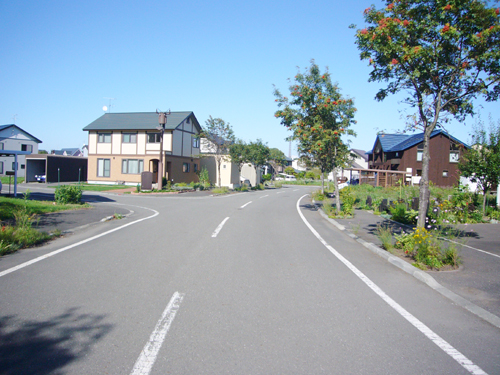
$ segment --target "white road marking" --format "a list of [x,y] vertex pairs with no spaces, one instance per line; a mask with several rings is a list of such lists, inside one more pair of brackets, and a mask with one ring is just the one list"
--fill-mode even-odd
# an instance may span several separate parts
[[154,209],[146,208],[147,207],[134,206],[141,208],[152,211],[155,213],[148,217],[144,218],[131,222],[119,227],[113,229],[92,237],[86,239],[76,243],[44,255],[36,258],[24,263],[20,264],[16,266],[0,272],[0,278],[8,274],[43,260],[58,254],[65,251],[76,247],[99,238],[132,225],[155,217],[160,213]]
[[296,189],[294,190],[292,191],[294,192],[299,190],[300,189]]
[[144,347],[132,370],[131,375],[146,375],[150,373],[155,362],[159,351],[163,343],[183,299],[185,295],[178,292],[175,292],[154,329],[148,341]]
[[280,191],[282,192],[278,192],[277,194],[285,193],[285,191]]
[[213,238],[217,237],[218,234],[224,225],[225,223],[229,218],[230,217],[226,217],[219,225],[215,230],[212,235]]
[[258,199],[264,198],[270,196],[268,195],[263,195],[265,196],[262,196]]
[[462,244],[458,242],[442,237],[439,237],[440,239],[455,243],[455,244],[472,249],[473,250],[480,252],[496,257],[500,258],[500,256],[483,250],[475,248],[465,244]]
[[300,201],[308,195],[304,195],[297,201],[296,208],[303,221],[314,235],[326,248],[346,266],[371,289],[397,312],[429,339],[473,375],[487,375],[484,371],[447,342],[415,317],[390,297],[372,281],[324,240],[305,218],[300,209]]
[[249,202],[240,207],[241,209],[252,203],[252,201]]

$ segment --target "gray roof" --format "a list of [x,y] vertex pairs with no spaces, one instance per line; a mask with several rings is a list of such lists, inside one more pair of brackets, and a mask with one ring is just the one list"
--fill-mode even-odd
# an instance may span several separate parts
[[366,151],[359,149],[351,149],[351,151],[355,153],[365,160],[366,161],[368,161],[368,156],[366,152]]
[[[155,112],[138,112],[134,113],[106,113],[82,129],[85,131],[98,130],[156,130],[159,125],[158,120],[158,114]],[[171,112],[171,114],[167,116],[167,121],[165,129],[172,130],[176,128],[185,120],[189,117],[200,131],[200,126],[192,111],[182,111],[180,112]]]
[[38,143],[42,143],[43,142],[39,139],[35,137],[29,133],[18,126],[14,124],[8,124],[6,125],[0,125],[0,130],[2,130],[6,129],[10,127],[15,127],[17,128],[28,135],[33,138],[34,141]]

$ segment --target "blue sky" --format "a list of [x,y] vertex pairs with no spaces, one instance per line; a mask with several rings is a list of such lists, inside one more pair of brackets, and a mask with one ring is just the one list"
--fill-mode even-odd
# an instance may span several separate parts
[[[365,61],[360,61],[350,24],[363,25],[362,13],[374,0],[334,1],[264,1],[240,2],[227,0],[206,2],[194,1],[28,1],[0,1],[0,125],[14,123],[44,141],[39,148],[47,150],[81,146],[87,143],[88,135],[81,129],[105,113],[101,107],[112,102],[111,112],[138,112],[160,110],[193,111],[202,125],[209,116],[222,118],[231,124],[237,137],[247,141],[260,138],[270,146],[279,148],[288,155],[287,131],[273,115],[277,108],[273,94],[273,83],[285,93],[289,85],[287,79],[309,66],[312,58],[323,69],[328,66],[333,80],[338,82],[343,94],[354,99],[357,110],[355,131],[359,134],[352,141],[351,147],[367,150],[372,148],[378,130],[394,131],[405,128],[399,112],[405,108],[394,96],[381,103],[373,99],[381,83],[368,83],[369,70]],[[456,137],[467,143],[473,119],[468,119],[465,124],[454,123],[448,130]],[[485,119],[491,114],[496,122],[500,117],[500,105],[485,103],[480,115]]]

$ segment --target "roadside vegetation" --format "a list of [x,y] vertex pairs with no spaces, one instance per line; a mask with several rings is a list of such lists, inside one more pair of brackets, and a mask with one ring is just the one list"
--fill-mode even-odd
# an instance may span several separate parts
[[[319,190],[313,192],[312,196],[315,201],[322,202],[323,211],[331,218],[349,218],[355,216],[355,209],[372,210],[374,214],[383,216],[394,223],[378,227],[376,233],[384,249],[396,255],[406,259],[416,267],[424,270],[431,269],[441,270],[457,268],[461,262],[458,252],[459,245],[464,243],[463,232],[456,226],[460,224],[484,223],[500,219],[500,212],[496,207],[496,198],[488,195],[485,200],[482,195],[470,192],[465,187],[443,188],[436,187],[431,185],[431,192],[428,215],[424,218],[425,226],[417,228],[418,211],[412,208],[412,200],[419,197],[419,186],[375,187],[368,185],[355,185],[342,189],[340,193],[342,202],[340,214],[336,214],[333,208],[333,203],[328,197],[328,189],[325,195]],[[482,207],[483,200],[487,207]]]

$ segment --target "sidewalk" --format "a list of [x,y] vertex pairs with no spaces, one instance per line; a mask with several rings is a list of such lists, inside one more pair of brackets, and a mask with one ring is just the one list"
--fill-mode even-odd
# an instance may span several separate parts
[[[450,271],[427,271],[426,273],[445,288],[477,306],[500,318],[500,224],[469,224],[457,226],[462,232],[464,236],[457,241],[463,244],[457,247],[463,263],[458,270]],[[401,226],[397,223],[364,210],[356,210],[354,218],[350,219],[336,219],[332,221],[341,226],[353,236],[359,237],[363,241],[381,247],[381,242],[377,236],[377,227],[381,225],[388,225],[395,229]]]

